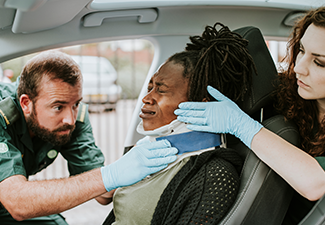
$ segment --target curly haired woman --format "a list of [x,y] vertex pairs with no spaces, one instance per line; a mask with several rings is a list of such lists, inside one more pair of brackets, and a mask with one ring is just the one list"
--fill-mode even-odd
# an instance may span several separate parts
[[297,192],[294,197],[284,224],[297,224],[311,208],[314,201],[320,199],[325,193],[325,175],[324,170],[325,164],[325,49],[325,6],[308,12],[298,21],[294,27],[292,35],[288,48],[288,70],[279,75],[280,83],[278,95],[279,110],[283,113],[286,118],[295,121],[299,128],[302,144],[301,149],[295,147],[266,129],[243,112],[230,100],[214,89],[209,87],[209,93],[220,102],[208,103],[180,103],[180,109],[175,111],[180,121],[193,123],[187,128],[199,131],[208,131],[218,133],[231,133],[239,138],[256,153],[256,155],[287,181]]

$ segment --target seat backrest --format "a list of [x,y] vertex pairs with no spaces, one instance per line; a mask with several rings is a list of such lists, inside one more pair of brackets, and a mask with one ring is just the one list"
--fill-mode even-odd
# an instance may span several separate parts
[[305,217],[298,225],[325,225],[325,195],[320,199],[319,199],[311,210]]
[[272,105],[272,96],[276,86],[277,74],[277,70],[274,63],[264,39],[263,35],[258,28],[249,26],[234,30],[234,32],[238,33],[244,38],[249,41],[247,48],[254,61],[256,67],[257,73],[252,75],[252,84],[251,88],[246,95],[243,101],[239,100],[236,102],[241,109],[251,116],[255,116],[259,117],[261,108],[263,108]]
[[[228,213],[219,224],[236,225],[242,224],[253,225],[258,225],[262,224],[275,225],[281,224],[290,202],[293,190],[285,181],[265,164],[247,147],[239,140],[233,136],[227,134],[227,147],[235,149],[246,159],[240,176],[241,182],[236,201]],[[237,103],[244,111],[255,119],[259,120],[263,120],[262,112],[264,111],[264,117],[269,118],[263,122],[264,127],[272,131],[295,145],[299,145],[299,134],[296,126],[291,122],[285,120],[283,116],[273,114],[273,106],[272,95],[276,85],[277,71],[264,39],[259,29],[254,27],[245,27],[233,31],[238,33],[249,41],[248,49],[254,60],[258,73],[253,75],[252,87],[249,94],[244,100]]]

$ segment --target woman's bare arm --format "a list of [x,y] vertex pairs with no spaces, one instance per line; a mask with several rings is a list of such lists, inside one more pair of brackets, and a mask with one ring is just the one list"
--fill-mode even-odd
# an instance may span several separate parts
[[254,137],[252,140],[251,147],[257,156],[275,171],[291,185],[296,191],[309,200],[317,200],[325,194],[325,172],[316,160],[311,156],[306,153],[265,128],[262,128]]

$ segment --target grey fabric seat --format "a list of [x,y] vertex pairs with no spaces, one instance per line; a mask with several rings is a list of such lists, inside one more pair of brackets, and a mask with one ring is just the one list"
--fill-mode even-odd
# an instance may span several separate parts
[[[245,159],[243,170],[242,168],[240,189],[235,204],[219,224],[236,225],[242,224],[253,225],[258,225],[262,224],[273,225],[277,225],[281,224],[290,202],[292,196],[293,190],[284,180],[264,163],[247,147],[237,139],[231,135],[227,135],[227,147],[236,149]],[[246,97],[243,101],[237,103],[244,111],[257,120],[261,121],[265,127],[295,145],[299,146],[299,134],[296,126],[291,122],[285,121],[283,116],[274,114],[272,94],[276,86],[277,71],[260,30],[254,27],[245,27],[233,31],[238,33],[249,41],[248,49],[254,60],[257,70],[258,75],[253,74],[253,82],[250,95]]]

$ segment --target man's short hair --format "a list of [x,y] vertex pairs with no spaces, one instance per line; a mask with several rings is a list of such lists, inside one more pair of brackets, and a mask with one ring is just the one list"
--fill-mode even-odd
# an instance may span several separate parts
[[41,87],[40,86],[43,77],[47,76],[48,80],[53,80],[58,79],[71,85],[71,86],[75,86],[79,81],[82,81],[82,76],[81,71],[77,63],[68,55],[59,51],[47,51],[39,54],[28,61],[27,62],[22,71],[17,92],[19,97],[23,94],[28,95],[31,100],[35,102],[36,101]]

